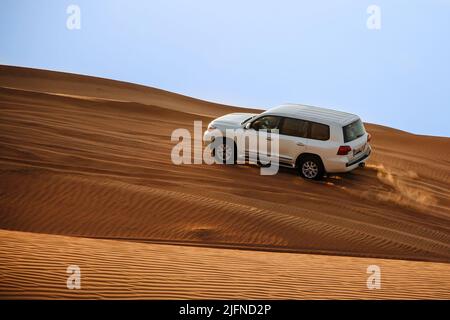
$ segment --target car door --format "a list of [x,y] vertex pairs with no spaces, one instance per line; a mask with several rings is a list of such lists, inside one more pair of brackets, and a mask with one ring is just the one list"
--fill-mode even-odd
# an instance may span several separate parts
[[309,122],[304,120],[293,118],[283,117],[280,124],[279,135],[279,149],[280,163],[290,164],[290,165],[294,164],[298,155],[306,151],[308,139],[307,139],[309,127]]
[[[247,155],[253,160],[258,159],[259,150],[259,139],[267,137],[266,141],[262,141],[262,143],[265,143],[267,147],[264,153],[269,154],[271,153],[270,143],[268,143],[272,135],[269,131],[279,129],[281,117],[272,115],[264,115],[254,120],[250,125],[246,133],[248,139],[246,144],[247,148]],[[267,135],[259,134],[261,130],[267,131]],[[253,144],[250,140],[255,139],[257,140],[253,140]]]
[[330,144],[330,126],[326,124],[314,122],[310,122],[309,128],[308,141],[308,153],[316,154],[320,156],[324,162],[327,158],[336,156],[337,149],[335,145]]

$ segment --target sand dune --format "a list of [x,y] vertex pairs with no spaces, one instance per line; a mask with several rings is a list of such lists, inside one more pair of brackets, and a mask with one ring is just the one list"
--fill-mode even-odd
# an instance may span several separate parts
[[[39,298],[51,299],[70,298],[184,299],[188,298],[199,299],[320,299],[332,297],[342,299],[377,299],[381,298],[398,299],[437,298],[450,299],[450,264],[440,263],[342,257],[302,254],[247,251],[133,243],[122,241],[99,240],[7,231],[2,230],[0,234],[0,271],[2,275],[0,279],[0,297],[5,298],[23,297],[28,299]],[[68,265],[77,265],[81,272],[81,289],[68,291],[66,284],[68,275],[66,271]],[[368,265],[378,265],[381,270],[381,288],[377,290],[368,290],[366,283],[368,277],[367,270]]]
[[[29,234],[34,233],[112,239],[125,250],[134,246],[142,249],[146,246],[156,254],[165,250],[185,250],[192,259],[204,253],[207,260],[219,250],[156,245],[149,242],[336,255],[450,262],[450,138],[420,136],[382,126],[366,124],[373,137],[374,155],[367,167],[345,175],[331,175],[325,181],[314,183],[301,180],[292,170],[283,170],[276,176],[260,176],[258,167],[251,166],[190,165],[174,166],[170,159],[172,131],[177,128],[193,129],[193,120],[202,120],[204,127],[213,117],[230,112],[246,110],[207,102],[151,88],[110,80],[39,70],[0,66],[0,229],[20,231],[25,233],[2,232],[0,248],[5,254],[1,267],[13,276],[12,255],[7,250],[14,238],[23,238],[24,253],[34,240],[43,247],[62,238]],[[273,253],[227,250],[224,255],[246,260],[246,254],[262,257],[292,257]],[[92,244],[92,250],[106,250],[112,242],[77,239],[72,252]],[[307,256],[316,259],[346,259],[345,264],[352,265],[356,258],[342,257]],[[36,267],[42,268],[46,255],[34,253]],[[141,241],[148,244],[121,243],[125,240]],[[105,252],[106,263],[113,255]],[[398,270],[401,275],[414,269],[412,269]],[[429,264],[445,268],[449,265]],[[364,294],[357,290],[350,295]],[[173,297],[175,292],[164,292]]]
[[[65,73],[48,71],[29,68],[20,68],[0,65],[0,82],[2,87],[10,87],[39,92],[45,92],[76,97],[83,96],[109,100],[132,102],[161,107],[203,116],[218,116],[230,111],[229,106],[208,102],[162,90],[129,83],[94,77],[88,77]],[[243,111],[248,110],[244,108],[236,108]]]

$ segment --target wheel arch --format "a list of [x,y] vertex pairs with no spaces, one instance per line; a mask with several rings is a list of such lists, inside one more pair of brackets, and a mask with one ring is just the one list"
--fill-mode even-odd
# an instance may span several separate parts
[[322,159],[318,154],[305,152],[298,155],[295,161],[295,168],[299,168],[299,165],[302,160],[308,157],[314,157],[321,161],[322,166],[324,169],[325,171],[325,167]]

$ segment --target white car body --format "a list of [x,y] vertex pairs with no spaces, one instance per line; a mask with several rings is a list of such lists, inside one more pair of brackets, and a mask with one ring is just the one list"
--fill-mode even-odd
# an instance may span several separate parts
[[[212,121],[204,135],[204,140],[210,140],[211,129],[218,129],[225,135],[225,129],[231,129],[256,130],[252,127],[265,126],[275,124],[278,118],[279,134],[279,163],[284,166],[297,167],[300,159],[306,155],[313,155],[320,158],[324,171],[329,173],[338,172],[348,172],[362,165],[370,157],[371,149],[369,144],[370,136],[365,130],[361,120],[357,115],[329,109],[295,104],[285,104],[266,111],[260,114],[242,113],[234,113],[223,116]],[[338,154],[341,147],[344,152],[348,150],[347,154]],[[254,150],[245,150],[246,154],[250,153]],[[297,125],[301,126],[301,129],[297,129]],[[327,136],[327,127],[329,132]]]

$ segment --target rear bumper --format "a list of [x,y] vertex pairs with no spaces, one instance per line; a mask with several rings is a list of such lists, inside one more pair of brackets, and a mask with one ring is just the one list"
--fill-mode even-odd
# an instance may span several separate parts
[[324,165],[327,172],[331,173],[348,172],[353,170],[357,168],[359,164],[368,160],[371,154],[371,149],[370,144],[365,152],[357,158],[349,161],[346,157],[342,156],[338,156],[328,160],[329,161],[324,161]]
[[369,158],[369,157],[371,153],[371,148],[369,147],[365,154],[361,157],[351,161],[351,162],[346,163],[346,167],[350,167],[354,165],[357,165],[363,161]]

